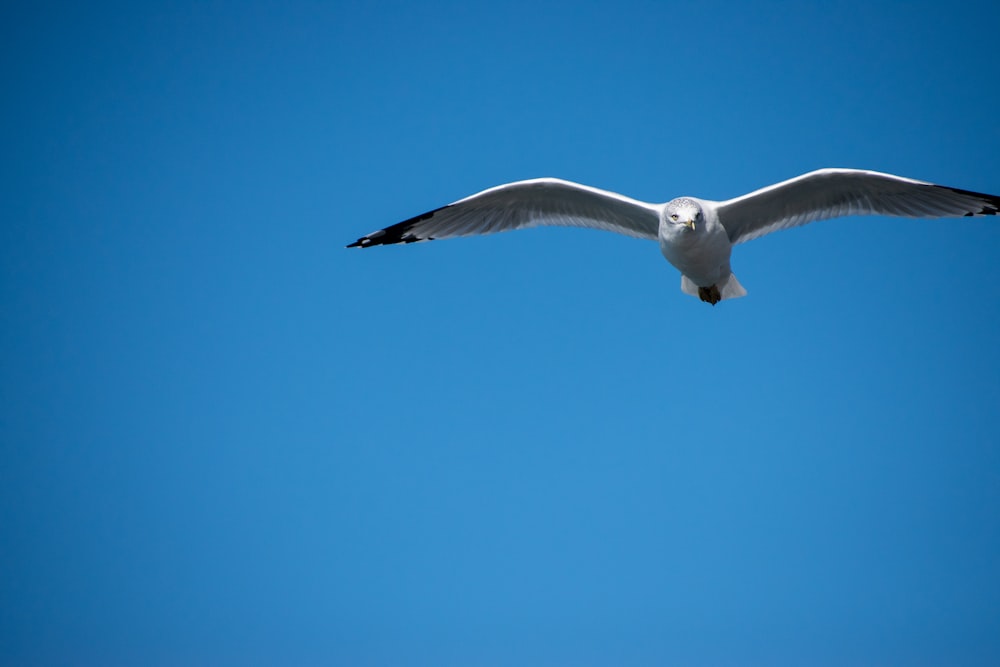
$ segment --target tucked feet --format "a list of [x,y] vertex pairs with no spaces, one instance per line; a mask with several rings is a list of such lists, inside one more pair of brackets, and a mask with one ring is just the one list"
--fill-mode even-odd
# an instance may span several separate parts
[[713,306],[720,301],[722,297],[718,288],[715,284],[709,287],[698,287],[698,295],[700,299],[713,305]]

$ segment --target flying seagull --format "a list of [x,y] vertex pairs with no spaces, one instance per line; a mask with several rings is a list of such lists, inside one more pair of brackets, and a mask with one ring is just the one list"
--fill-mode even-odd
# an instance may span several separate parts
[[647,203],[611,192],[555,178],[527,180],[497,186],[364,236],[346,247],[368,247],[493,233],[542,225],[557,225],[596,228],[659,242],[662,255],[681,272],[681,290],[713,305],[722,300],[746,296],[746,291],[730,270],[731,247],[775,231],[835,217],[873,214],[919,218],[995,215],[1000,211],[1000,196],[979,193],[873,171],[849,169],[822,169],[722,202],[683,196],[662,204]]

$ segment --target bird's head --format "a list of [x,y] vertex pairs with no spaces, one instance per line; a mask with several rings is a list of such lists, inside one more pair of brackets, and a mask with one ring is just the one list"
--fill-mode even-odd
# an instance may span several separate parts
[[664,224],[672,227],[679,232],[687,232],[696,231],[703,220],[701,206],[693,199],[682,197],[673,200],[667,203],[664,209],[663,220]]

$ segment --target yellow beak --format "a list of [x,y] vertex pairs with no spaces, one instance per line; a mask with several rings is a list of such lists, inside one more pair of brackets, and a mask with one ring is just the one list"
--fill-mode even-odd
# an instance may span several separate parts
[[689,220],[682,223],[686,226],[693,230],[695,229],[695,224],[694,220]]

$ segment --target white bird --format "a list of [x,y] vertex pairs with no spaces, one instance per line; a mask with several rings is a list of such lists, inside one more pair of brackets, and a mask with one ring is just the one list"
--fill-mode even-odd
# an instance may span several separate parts
[[663,255],[681,274],[681,290],[713,305],[722,300],[746,296],[746,292],[731,271],[730,258],[733,245],[780,230],[824,219],[854,215],[880,215],[925,218],[995,215],[1000,211],[1000,196],[984,194],[873,171],[849,169],[821,169],[723,202],[683,197],[661,204],[646,203],[619,194],[553,178],[520,181],[494,187],[362,237],[346,247],[368,247],[493,233],[542,225],[557,225],[595,228],[658,241]]

